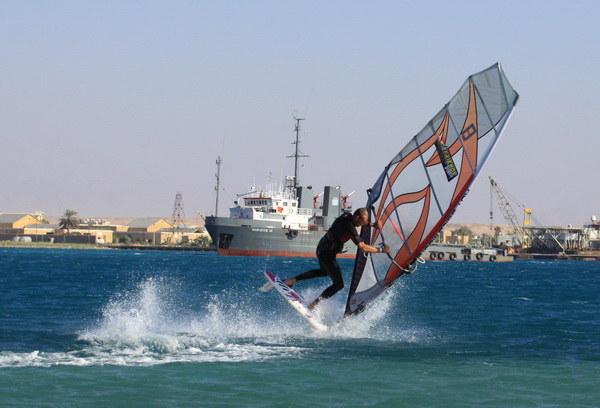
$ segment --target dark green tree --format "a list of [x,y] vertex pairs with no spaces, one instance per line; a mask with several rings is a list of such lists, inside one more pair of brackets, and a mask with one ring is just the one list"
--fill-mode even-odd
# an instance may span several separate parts
[[461,226],[459,229],[453,230],[452,231],[452,235],[457,236],[467,236],[470,238],[474,235],[472,231],[469,227],[465,226]]

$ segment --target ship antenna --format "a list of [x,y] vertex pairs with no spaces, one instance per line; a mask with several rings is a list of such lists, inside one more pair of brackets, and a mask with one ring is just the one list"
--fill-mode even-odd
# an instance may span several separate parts
[[293,193],[297,198],[297,190],[299,183],[299,158],[304,157],[311,157],[303,154],[299,149],[300,137],[300,121],[305,119],[297,117],[297,111],[294,111],[293,116],[296,122],[295,127],[295,141],[291,143],[295,145],[295,153],[291,156],[286,157],[295,159],[295,165],[293,185]]

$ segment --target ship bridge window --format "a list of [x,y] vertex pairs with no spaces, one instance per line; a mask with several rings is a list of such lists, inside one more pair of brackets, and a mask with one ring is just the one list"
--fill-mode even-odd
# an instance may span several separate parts
[[254,200],[248,200],[248,206],[264,206],[269,204],[269,200],[261,199],[256,199]]

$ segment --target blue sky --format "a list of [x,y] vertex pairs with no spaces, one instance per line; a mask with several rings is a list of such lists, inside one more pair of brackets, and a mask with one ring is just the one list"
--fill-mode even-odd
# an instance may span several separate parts
[[[59,216],[66,208],[78,211],[81,217],[171,216],[176,193],[182,192],[186,216],[214,213],[216,158],[222,156],[220,215],[226,214],[237,193],[292,173],[293,112],[304,118],[301,151],[307,155],[299,178],[307,186],[341,185],[345,192],[356,191],[351,200],[355,206],[365,204],[366,193],[388,161],[417,133],[457,90],[467,76],[499,61],[521,98],[499,144],[452,221],[489,223],[490,193],[488,174],[521,203],[532,210],[542,225],[581,225],[593,215],[600,217],[596,121],[600,107],[599,1],[454,1],[301,1],[0,1],[0,175],[0,212],[44,211],[47,216]],[[505,222],[494,203],[494,223]],[[523,210],[514,207],[520,219]]]

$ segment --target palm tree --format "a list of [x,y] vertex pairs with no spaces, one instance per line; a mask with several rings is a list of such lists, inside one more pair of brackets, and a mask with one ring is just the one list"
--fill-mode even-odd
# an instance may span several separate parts
[[498,238],[501,233],[501,227],[497,226],[494,229],[494,235],[497,240]]
[[78,215],[77,211],[67,209],[64,214],[62,218],[60,218],[59,227],[59,229],[67,229],[67,233],[70,233],[70,229],[72,228],[76,229],[80,226],[79,225],[80,220],[74,216]]

